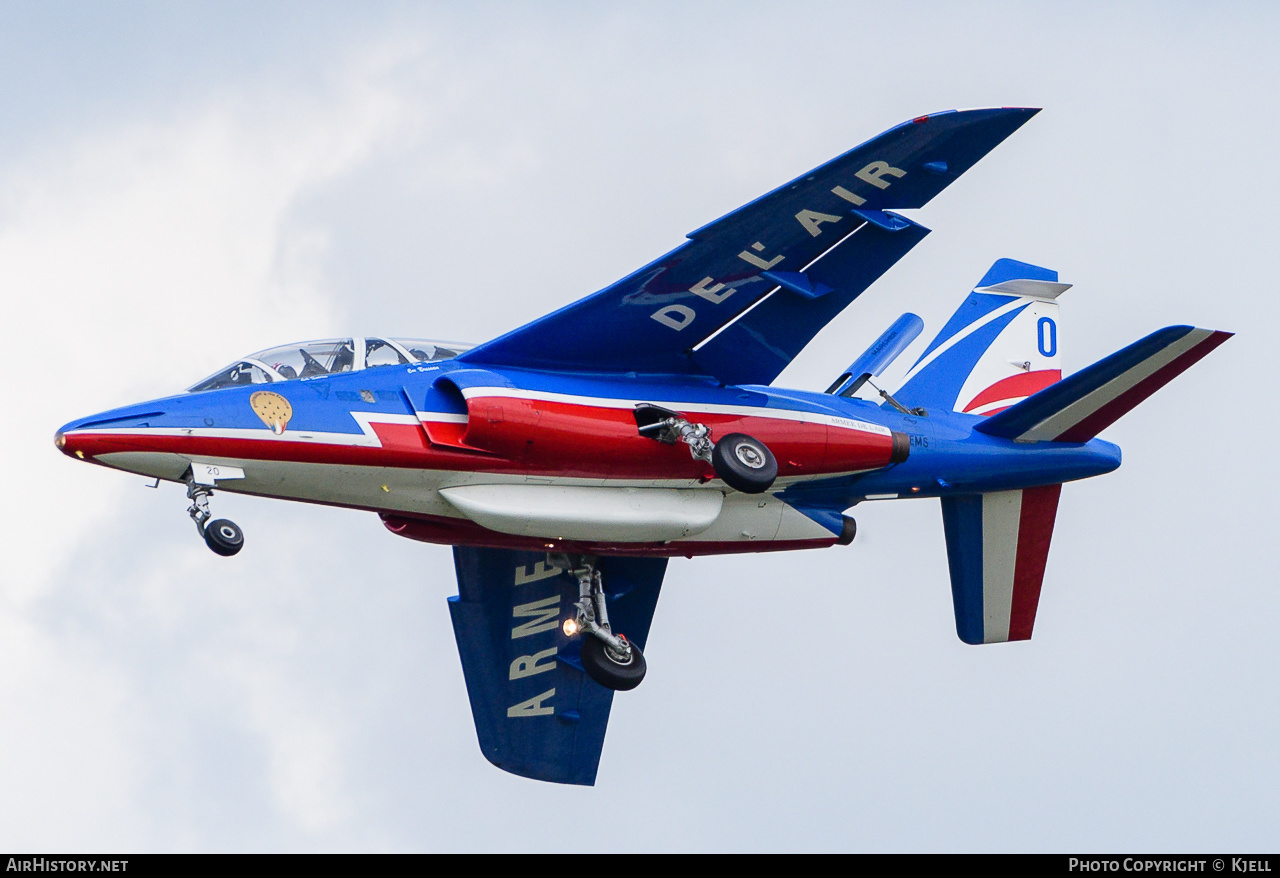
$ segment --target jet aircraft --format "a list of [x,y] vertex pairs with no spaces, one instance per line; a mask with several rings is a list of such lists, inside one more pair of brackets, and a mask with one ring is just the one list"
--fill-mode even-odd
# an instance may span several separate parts
[[647,670],[643,652],[669,557],[821,548],[850,543],[856,533],[849,510],[862,502],[899,498],[940,498],[958,635],[968,644],[1030,639],[1062,484],[1118,468],[1121,450],[1097,434],[1229,337],[1229,332],[1169,326],[1064,379],[1059,365],[1058,298],[1067,288],[1055,271],[1005,258],[991,266],[891,392],[872,381],[922,332],[921,318],[905,313],[822,392],[774,388],[772,381],[825,325],[925,237],[929,230],[896,211],[921,207],[1034,115],[1037,109],[1004,108],[940,112],[905,122],[691,233],[679,247],[600,291],[481,345],[367,336],[297,343],[245,356],[179,394],[75,420],[56,432],[56,446],[74,458],[185,485],[198,533],[218,555],[235,555],[245,542],[240,528],[209,510],[214,489],[371,510],[394,535],[453,547],[459,592],[448,601],[481,750],[494,765],[518,775],[561,783],[594,784],[614,692],[638,686]]

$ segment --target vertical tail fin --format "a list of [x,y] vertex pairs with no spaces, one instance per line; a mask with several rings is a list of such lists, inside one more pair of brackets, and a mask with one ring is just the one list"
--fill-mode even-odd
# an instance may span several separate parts
[[1031,639],[1061,488],[1061,484],[942,499],[942,506],[957,630],[959,638],[970,645]]
[[1061,379],[1057,326],[1058,306],[1055,298],[1071,286],[1058,282],[1058,272],[1009,259],[1000,259],[994,264],[908,372],[896,395],[904,404],[947,409],[979,415],[992,415]]

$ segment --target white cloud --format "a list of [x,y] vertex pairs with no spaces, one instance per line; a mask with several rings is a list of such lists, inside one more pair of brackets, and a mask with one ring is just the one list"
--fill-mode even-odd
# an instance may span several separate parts
[[398,56],[379,49],[350,64],[333,84],[310,93],[274,89],[202,102],[168,118],[87,133],[7,171],[0,188],[8,194],[0,230],[0,287],[5,288],[9,326],[24,328],[10,337],[22,413],[20,429],[7,431],[0,452],[25,464],[10,472],[12,490],[29,499],[20,513],[11,508],[6,515],[7,532],[22,546],[48,548],[4,557],[0,581],[23,594],[48,578],[67,534],[104,520],[114,495],[76,489],[87,474],[50,454],[53,428],[65,421],[120,404],[174,393],[232,357],[286,339],[335,333],[341,312],[314,267],[327,244],[323,233],[286,228],[288,213],[301,195],[358,164],[405,122],[403,102],[387,72]]
[[[266,849],[990,848],[1257,847],[1276,823],[1272,623],[1280,609],[1265,561],[1276,475],[1267,381],[1277,323],[1269,264],[1275,97],[1252,85],[1274,81],[1273,17],[1229,11],[1157,21],[1141,9],[1062,14],[996,6],[899,10],[733,6],[590,13],[577,6],[398,15],[389,41],[356,52],[340,37],[316,51],[335,62],[291,66],[252,82],[230,62],[221,85],[158,110],[131,93],[118,96],[133,116],[88,128],[0,170],[0,279],[19,366],[4,436],[6,550],[0,565],[0,844],[11,848]],[[844,551],[672,562],[650,642],[646,686],[617,702],[596,790],[557,789],[492,770],[477,750],[444,600],[454,589],[448,551],[390,537],[371,515],[219,494],[214,509],[245,526],[247,549],[234,560],[214,558],[196,538],[179,489],[76,464],[53,451],[50,434],[64,420],[175,390],[244,351],[302,336],[399,329],[480,339],[558,306],[679,243],[682,234],[886,126],[921,111],[988,103],[1044,104],[1048,109],[921,214],[936,233],[815,341],[781,383],[820,388],[903,309],[919,310],[931,335],[996,256],[1045,262],[1079,285],[1063,300],[1064,354],[1073,369],[1163,324],[1189,319],[1242,334],[1113,428],[1127,455],[1119,473],[1065,490],[1034,642],[966,649],[954,637],[937,504],[860,506],[860,540]],[[564,829],[565,815],[611,812],[624,800],[628,819],[594,825],[590,839]],[[727,660],[709,630],[733,637]]]
[[[323,233],[292,227],[287,218],[300,196],[357,165],[411,121],[389,70],[405,56],[395,41],[350,60],[330,81],[302,91],[270,87],[234,95],[208,96],[164,117],[89,131],[5,169],[0,227],[0,286],[5,296],[14,405],[0,447],[6,466],[5,550],[0,561],[0,649],[0,788],[31,790],[29,798],[6,797],[0,818],[5,845],[54,842],[105,848],[144,843],[153,820],[141,808],[153,762],[136,747],[149,736],[142,715],[155,706],[137,687],[147,685],[112,657],[93,654],[105,635],[66,632],[63,620],[39,616],[48,601],[108,628],[126,624],[112,601],[123,599],[152,635],[190,623],[190,606],[174,596],[173,581],[199,582],[203,577],[192,556],[205,551],[193,538],[175,547],[153,544],[141,566],[133,559],[129,591],[94,596],[71,587],[84,606],[66,605],[67,583],[82,577],[85,558],[67,554],[70,546],[131,531],[140,481],[72,464],[52,449],[53,431],[60,423],[120,404],[174,393],[237,354],[287,339],[338,333],[343,312],[315,267],[327,244]],[[237,667],[233,661],[222,670],[249,725],[267,739],[269,772],[279,808],[316,833],[341,818],[333,773],[340,764],[325,724],[288,705],[287,686],[263,666]],[[168,496],[169,513],[185,519],[182,500]]]

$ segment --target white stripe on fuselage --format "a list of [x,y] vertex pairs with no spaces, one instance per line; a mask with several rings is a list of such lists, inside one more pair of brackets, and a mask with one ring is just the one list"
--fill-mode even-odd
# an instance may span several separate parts
[[[466,424],[468,414],[416,410],[414,415],[392,413],[351,411],[350,415],[361,428],[361,434],[289,429],[280,434],[254,427],[248,428],[196,427],[185,428],[163,427],[109,427],[72,430],[68,435],[138,435],[261,440],[369,447],[381,447],[382,443],[372,427],[372,423],[416,425],[420,422]],[[662,400],[662,406],[690,413],[736,415],[815,424],[888,436],[892,431],[884,426],[848,417],[785,409]],[[476,387],[463,390],[465,398],[503,397],[605,408],[631,410],[645,401],[595,397],[498,387]]]
[[[247,479],[234,485],[219,485],[220,490],[369,508],[393,513],[406,511],[462,519],[438,494],[438,488],[465,484],[504,483],[693,488],[705,484],[699,479],[652,479],[566,478],[420,468],[403,468],[221,457],[202,454],[201,459],[244,467]],[[357,434],[287,429],[282,435],[260,428],[193,427],[106,428],[71,431],[78,434],[149,436],[249,440],[382,448],[373,424],[419,425],[419,421],[466,424],[466,414],[417,411],[414,415],[372,412],[349,412],[362,431]],[[692,538],[692,542],[752,542],[830,540],[831,532],[771,494],[750,496],[729,492],[724,509],[710,529]],[[662,401],[663,405],[686,412],[740,415],[824,425],[886,436],[892,433],[887,427],[834,415],[746,406]],[[133,472],[177,480],[189,455],[178,452],[120,451],[98,456],[102,462]],[[633,401],[515,390],[511,388],[471,388],[469,397],[501,396],[630,410],[638,403]],[[773,490],[778,491],[812,476],[779,477]]]
[[[462,388],[465,399],[498,397],[616,409],[633,410],[637,405],[653,404],[688,413],[719,414],[755,417],[818,424],[862,431],[888,437],[892,431],[887,427],[843,416],[795,410],[698,402],[640,400],[605,398],[505,387],[478,387]],[[419,413],[420,417],[431,413]]]
[[286,430],[279,434],[260,428],[231,428],[209,427],[178,428],[172,427],[92,428],[72,430],[66,435],[154,436],[252,440],[352,446],[377,448],[383,445],[372,426],[374,423],[418,426],[419,419],[413,415],[375,412],[348,412],[361,428],[361,433]]

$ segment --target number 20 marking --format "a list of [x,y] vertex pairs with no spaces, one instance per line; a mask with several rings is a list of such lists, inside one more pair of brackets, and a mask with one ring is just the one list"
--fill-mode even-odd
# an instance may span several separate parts
[[1057,351],[1056,324],[1050,317],[1041,317],[1037,324],[1037,336],[1039,353],[1045,357],[1053,357]]

